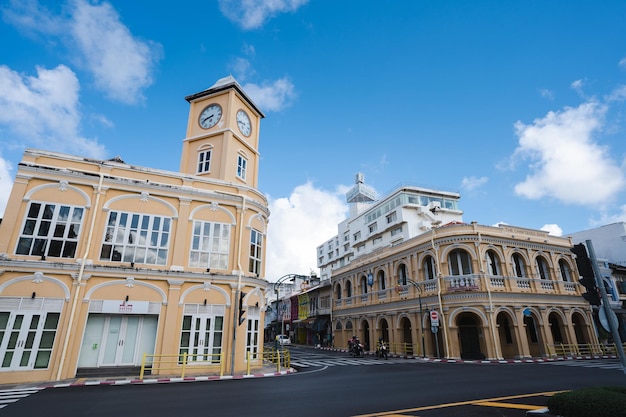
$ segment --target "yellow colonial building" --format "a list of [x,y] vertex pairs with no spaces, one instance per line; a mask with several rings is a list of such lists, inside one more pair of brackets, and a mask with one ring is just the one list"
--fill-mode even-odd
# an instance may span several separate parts
[[[190,107],[186,136],[183,141],[179,173],[131,165],[119,158],[100,160],[33,149],[25,150],[0,228],[0,383],[53,380],[103,374],[135,375],[146,353],[149,363],[163,355],[174,355],[173,369],[188,361],[186,373],[214,372],[238,373],[261,366],[264,301],[265,238],[269,214],[266,197],[258,190],[259,128],[263,114],[232,77],[226,77],[205,91],[186,97]],[[152,373],[171,374],[179,371],[155,369]]]
[[458,193],[413,186],[401,186],[379,201],[358,174],[355,187],[346,195],[352,208],[350,217],[338,225],[338,234],[318,247],[317,254],[322,279],[330,279],[332,284],[332,327],[335,347],[346,347],[349,338],[356,336],[372,350],[380,337],[390,344],[393,352],[452,359],[515,359],[549,356],[555,344],[598,343],[593,323],[592,310],[581,294],[586,291],[580,283],[571,238],[554,236],[544,231],[506,225],[490,226],[463,223]]

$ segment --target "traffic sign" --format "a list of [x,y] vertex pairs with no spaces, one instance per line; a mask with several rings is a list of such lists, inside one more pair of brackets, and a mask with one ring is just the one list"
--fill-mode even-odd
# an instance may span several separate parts
[[431,327],[439,327],[439,316],[437,311],[435,310],[431,310],[430,313]]

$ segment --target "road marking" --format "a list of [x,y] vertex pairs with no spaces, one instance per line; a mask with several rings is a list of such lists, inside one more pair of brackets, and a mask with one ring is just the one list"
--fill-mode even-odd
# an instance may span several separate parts
[[358,415],[353,417],[373,417],[384,416],[388,417],[402,415],[413,412],[453,407],[465,405],[474,405],[478,403],[485,402],[505,401],[506,400],[542,396],[551,396],[564,391],[551,391],[549,392],[543,392],[530,394],[526,394],[502,397],[466,401],[428,406],[383,412]]
[[538,406],[522,404],[508,403],[497,402],[487,401],[482,402],[478,402],[473,405],[503,408],[523,409],[528,410],[536,410],[546,408],[543,406]]
[[25,388],[21,389],[17,388],[15,389],[0,390],[0,409],[4,408],[10,404],[18,401],[23,398],[28,397],[28,396],[41,390],[41,388]]

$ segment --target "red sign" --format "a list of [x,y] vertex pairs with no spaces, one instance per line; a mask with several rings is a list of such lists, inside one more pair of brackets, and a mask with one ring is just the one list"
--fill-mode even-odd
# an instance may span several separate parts
[[439,321],[438,312],[434,310],[433,310],[431,311],[430,312],[431,326],[436,327],[440,326],[439,325]]

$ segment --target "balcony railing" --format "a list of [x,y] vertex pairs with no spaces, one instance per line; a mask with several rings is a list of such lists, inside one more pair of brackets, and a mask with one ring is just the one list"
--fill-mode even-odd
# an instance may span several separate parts
[[372,303],[389,302],[410,297],[417,298],[419,293],[422,298],[438,294],[440,283],[442,295],[464,292],[476,292],[511,293],[515,294],[527,293],[573,295],[582,295],[583,289],[579,283],[556,280],[548,280],[537,277],[493,276],[482,274],[466,274],[468,275],[448,276],[442,278],[410,283],[412,285],[400,285],[382,290],[371,291],[366,294],[356,294],[352,296],[334,300],[334,308],[358,307]]

